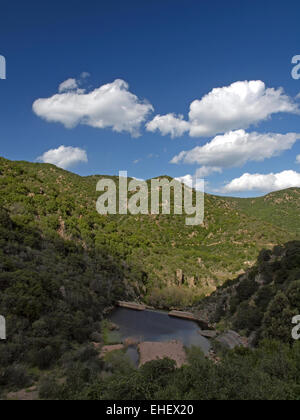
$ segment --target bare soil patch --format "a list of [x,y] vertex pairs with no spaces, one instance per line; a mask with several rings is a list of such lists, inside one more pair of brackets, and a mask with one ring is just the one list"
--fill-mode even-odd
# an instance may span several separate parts
[[103,357],[108,353],[119,350],[123,350],[124,349],[124,345],[122,344],[118,344],[116,345],[109,345],[105,346],[102,348],[100,357],[102,358]]
[[140,366],[141,366],[150,361],[160,359],[166,358],[166,357],[176,361],[177,367],[181,367],[183,365],[187,363],[187,358],[185,350],[182,342],[174,340],[175,341],[163,342],[143,342],[139,344],[138,348],[140,355]]

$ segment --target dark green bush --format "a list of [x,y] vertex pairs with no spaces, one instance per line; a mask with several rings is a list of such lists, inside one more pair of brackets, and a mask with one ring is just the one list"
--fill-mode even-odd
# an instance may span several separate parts
[[33,384],[32,377],[28,373],[26,367],[19,365],[13,365],[3,369],[2,372],[0,369],[0,385],[15,390],[27,387]]

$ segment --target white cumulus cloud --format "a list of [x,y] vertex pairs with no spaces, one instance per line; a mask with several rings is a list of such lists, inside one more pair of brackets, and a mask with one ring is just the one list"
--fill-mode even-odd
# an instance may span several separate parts
[[267,119],[277,113],[289,113],[300,114],[299,105],[291,98],[285,94],[283,89],[267,88],[264,82],[259,81],[239,81],[228,86],[214,89],[201,99],[193,101],[190,106],[189,116],[188,121],[184,121],[181,116],[177,118],[175,114],[170,114],[163,116],[156,116],[147,126],[147,130],[152,131],[158,130],[164,135],[169,134],[174,137],[180,136],[188,130],[191,137],[205,137],[212,136],[234,130],[241,129],[246,129],[250,126]]
[[268,192],[280,190],[289,188],[294,187],[300,187],[300,174],[292,170],[287,170],[280,173],[262,174],[253,174],[245,173],[239,178],[234,179],[219,191],[223,193],[233,193],[249,191],[255,191]]
[[59,93],[67,92],[68,91],[73,90],[77,90],[78,88],[78,84],[76,80],[77,79],[71,78],[63,82],[59,85]]
[[296,163],[299,163],[300,165],[300,155],[297,155],[296,159]]
[[202,166],[203,176],[207,176],[209,173],[222,171],[222,169],[242,166],[250,161],[260,161],[280,155],[284,151],[291,149],[296,142],[300,138],[300,134],[295,133],[281,134],[270,133],[262,134],[254,132],[249,134],[243,130],[237,130],[216,137],[210,142],[203,146],[199,146],[189,151],[183,151],[172,159],[171,163],[177,164],[181,162],[188,164],[197,164]]
[[187,175],[175,178],[177,181],[182,183],[186,185],[191,188],[193,188],[200,191],[203,191],[203,185],[205,186],[209,184],[205,180],[204,185],[203,182],[203,178],[205,175],[201,170],[197,170],[195,174],[194,175],[188,174]]
[[192,188],[198,191],[203,191],[204,193],[204,189],[203,186],[205,186],[205,182],[204,184],[203,181],[199,179],[197,179],[193,176],[189,174],[181,177],[175,178],[175,180],[181,183],[186,185],[190,188]]
[[174,114],[168,114],[163,116],[159,115],[155,116],[153,120],[146,124],[146,129],[151,132],[155,132],[155,131],[159,130],[164,136],[169,134],[173,138],[182,136],[185,132],[189,131],[190,125],[187,121],[184,121],[184,117],[181,115],[177,116]]
[[242,128],[246,129],[251,125],[266,119],[273,114],[282,112],[289,113],[295,113],[299,112],[298,105],[290,98],[284,94],[283,89],[266,88],[265,84],[261,81],[245,81],[243,82],[237,82],[227,87],[213,89],[209,94],[205,96],[200,100],[196,100],[191,104],[189,116],[191,123],[191,129],[190,133],[192,137],[205,136],[209,136],[218,133],[223,133],[227,131]]
[[[138,97],[130,92],[128,84],[122,80],[118,79],[113,82],[102,86],[88,93],[81,89],[73,90],[65,86],[60,85],[60,93],[56,94],[50,98],[38,99],[33,103],[33,110],[35,114],[49,122],[56,122],[61,123],[67,128],[73,128],[80,124],[87,125],[96,128],[111,128],[117,132],[129,132],[133,136],[138,136],[141,124],[144,123],[149,114],[153,111],[153,106],[145,101],[141,101]],[[68,87],[72,84],[75,86],[73,81],[68,81]]]
[[207,177],[212,174],[215,173],[222,173],[222,169],[218,167],[210,166],[202,166],[201,168],[197,169],[196,173],[196,177],[201,178]]
[[83,79],[86,79],[90,77],[92,75],[88,72],[84,72],[86,71],[82,72],[80,76],[82,80]]
[[73,147],[67,147],[63,145],[56,149],[52,149],[46,152],[41,156],[37,160],[44,163],[50,163],[55,165],[61,168],[66,169],[77,164],[81,162],[86,163],[88,162],[87,154],[85,150],[79,148]]

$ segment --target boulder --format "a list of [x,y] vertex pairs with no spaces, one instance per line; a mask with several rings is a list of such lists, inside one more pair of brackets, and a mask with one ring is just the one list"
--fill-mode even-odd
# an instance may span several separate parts
[[213,339],[217,337],[217,332],[212,330],[199,330],[199,334],[204,337],[208,338]]
[[241,336],[237,333],[234,331],[227,331],[218,337],[216,340],[226,347],[230,349],[233,349],[237,347],[248,347],[248,342],[247,338]]
[[179,286],[183,285],[184,281],[184,277],[183,270],[181,269],[177,269],[176,272],[176,284]]
[[195,277],[194,276],[192,277],[187,277],[187,278],[186,282],[189,288],[192,288],[196,287],[195,281]]

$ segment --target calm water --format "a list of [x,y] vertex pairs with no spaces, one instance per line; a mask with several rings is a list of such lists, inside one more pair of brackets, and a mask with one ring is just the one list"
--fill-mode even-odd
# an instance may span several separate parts
[[206,354],[210,348],[210,342],[199,334],[200,329],[196,322],[169,317],[167,313],[156,311],[136,311],[124,308],[116,308],[111,314],[109,319],[120,327],[119,331],[113,333],[116,339],[121,341],[129,337],[137,338],[141,341],[163,341],[180,340],[187,348],[193,345],[200,347]]

